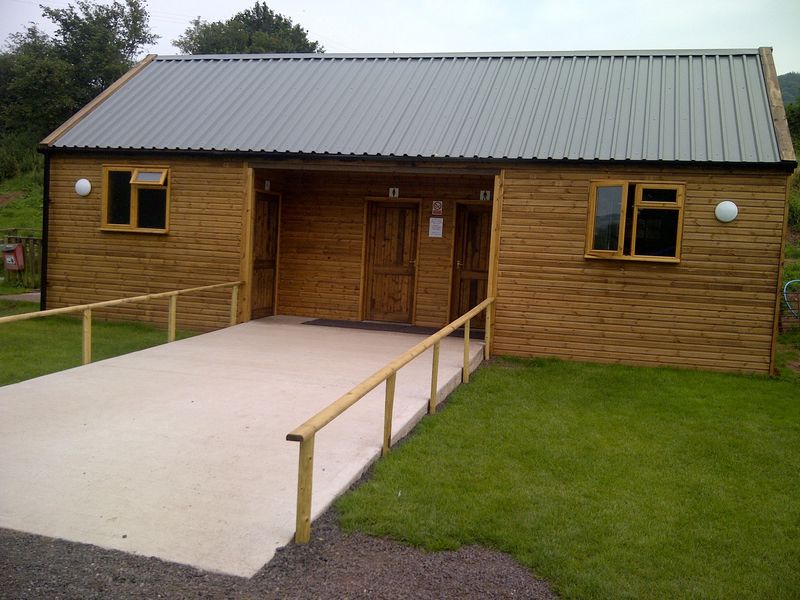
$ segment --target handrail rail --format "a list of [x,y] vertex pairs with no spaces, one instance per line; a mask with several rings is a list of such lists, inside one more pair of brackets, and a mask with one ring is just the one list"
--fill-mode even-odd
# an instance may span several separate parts
[[111,300],[85,304],[20,314],[0,317],[0,324],[36,318],[83,311],[89,309],[101,308],[134,302],[138,302],[185,294],[188,293],[233,286],[238,286],[242,284],[242,281],[236,281],[226,283],[209,285],[170,291]]
[[287,434],[286,440],[300,442],[299,454],[296,529],[295,539],[297,543],[307,543],[310,537],[311,487],[312,487],[314,442],[316,433],[382,383],[386,381],[386,391],[384,421],[384,434],[382,454],[386,454],[391,444],[391,426],[396,374],[404,366],[430,348],[434,348],[431,381],[431,394],[428,411],[431,415],[436,409],[439,353],[439,345],[442,340],[464,324],[464,363],[462,371],[462,381],[469,382],[470,350],[470,320],[486,310],[484,357],[489,358],[492,329],[491,313],[488,309],[496,300],[491,296],[463,315],[391,361],[326,407]]
[[487,298],[485,301],[399,356],[303,423],[286,436],[287,441],[301,441],[316,433],[386,379],[437,342],[452,333],[467,321],[476,316],[493,302],[495,298]]
[[238,317],[238,292],[243,280],[182,289],[92,303],[0,317],[0,324],[71,313],[83,312],[83,334],[82,361],[84,365],[92,362],[91,356],[92,340],[92,309],[103,308],[134,302],[139,302],[163,298],[169,298],[167,341],[172,343],[176,338],[177,310],[177,299],[179,295],[222,288],[231,287],[230,325],[236,325]]

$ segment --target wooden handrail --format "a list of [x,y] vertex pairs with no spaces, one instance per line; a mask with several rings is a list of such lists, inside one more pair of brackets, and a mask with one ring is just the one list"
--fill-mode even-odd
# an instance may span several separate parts
[[382,383],[386,382],[382,455],[387,454],[391,441],[391,428],[396,376],[398,370],[433,346],[433,362],[431,376],[431,395],[428,411],[431,415],[435,412],[437,401],[437,385],[440,341],[464,324],[464,360],[462,379],[465,383],[469,381],[469,368],[470,320],[485,310],[486,314],[484,357],[489,358],[492,322],[490,308],[496,299],[491,296],[463,315],[399,356],[287,434],[286,440],[300,442],[299,455],[296,527],[295,542],[306,543],[310,540],[310,520],[313,473],[314,442],[316,433]]
[[453,332],[472,318],[476,316],[494,302],[494,298],[487,298],[485,301],[399,356],[303,423],[285,436],[288,441],[301,441],[316,433],[391,375],[439,341]]
[[83,312],[82,335],[82,361],[84,365],[92,362],[92,309],[110,307],[133,302],[139,302],[163,298],[170,298],[167,322],[167,342],[175,341],[176,335],[177,311],[177,296],[185,294],[233,286],[231,292],[230,325],[237,324],[238,290],[243,281],[235,281],[157,293],[73,306],[8,316],[0,318],[1,324],[70,313]]
[[158,299],[190,293],[233,286],[239,287],[243,282],[241,281],[232,282],[196,287],[125,298],[98,302],[94,303],[65,307],[15,315],[0,317],[0,324],[62,314],[68,314],[82,311],[119,305],[127,303],[136,302]]

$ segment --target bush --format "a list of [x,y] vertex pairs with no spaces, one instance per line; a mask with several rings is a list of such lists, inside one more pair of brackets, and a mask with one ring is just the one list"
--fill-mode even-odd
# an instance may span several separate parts
[[24,134],[1,134],[0,139],[0,181],[31,172],[36,173],[41,172],[43,165],[43,158],[36,150],[37,141]]
[[788,199],[789,205],[788,224],[791,229],[800,234],[800,168],[797,168],[789,180],[789,197]]

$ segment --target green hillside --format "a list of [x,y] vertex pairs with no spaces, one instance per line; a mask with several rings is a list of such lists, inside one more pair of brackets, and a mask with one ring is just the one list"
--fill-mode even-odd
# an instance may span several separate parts
[[778,76],[778,78],[783,99],[785,105],[791,104],[800,98],[800,73],[796,72],[791,72]]

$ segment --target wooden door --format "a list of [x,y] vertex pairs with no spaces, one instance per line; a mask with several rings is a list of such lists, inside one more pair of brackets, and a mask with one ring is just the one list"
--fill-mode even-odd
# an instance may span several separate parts
[[[483,205],[466,205],[458,204],[456,214],[456,231],[454,243],[452,300],[451,307],[451,320],[458,318],[487,298],[492,207]],[[471,328],[483,328],[485,324],[485,312],[471,320]]]
[[275,311],[275,293],[276,289],[280,200],[280,196],[274,193],[257,191],[255,196],[253,242],[253,264],[251,296],[252,300],[251,304],[252,318],[258,318],[273,315]]
[[369,320],[410,323],[412,318],[415,283],[418,219],[418,205],[375,202],[369,204],[367,214],[367,258],[365,284],[365,318]]

